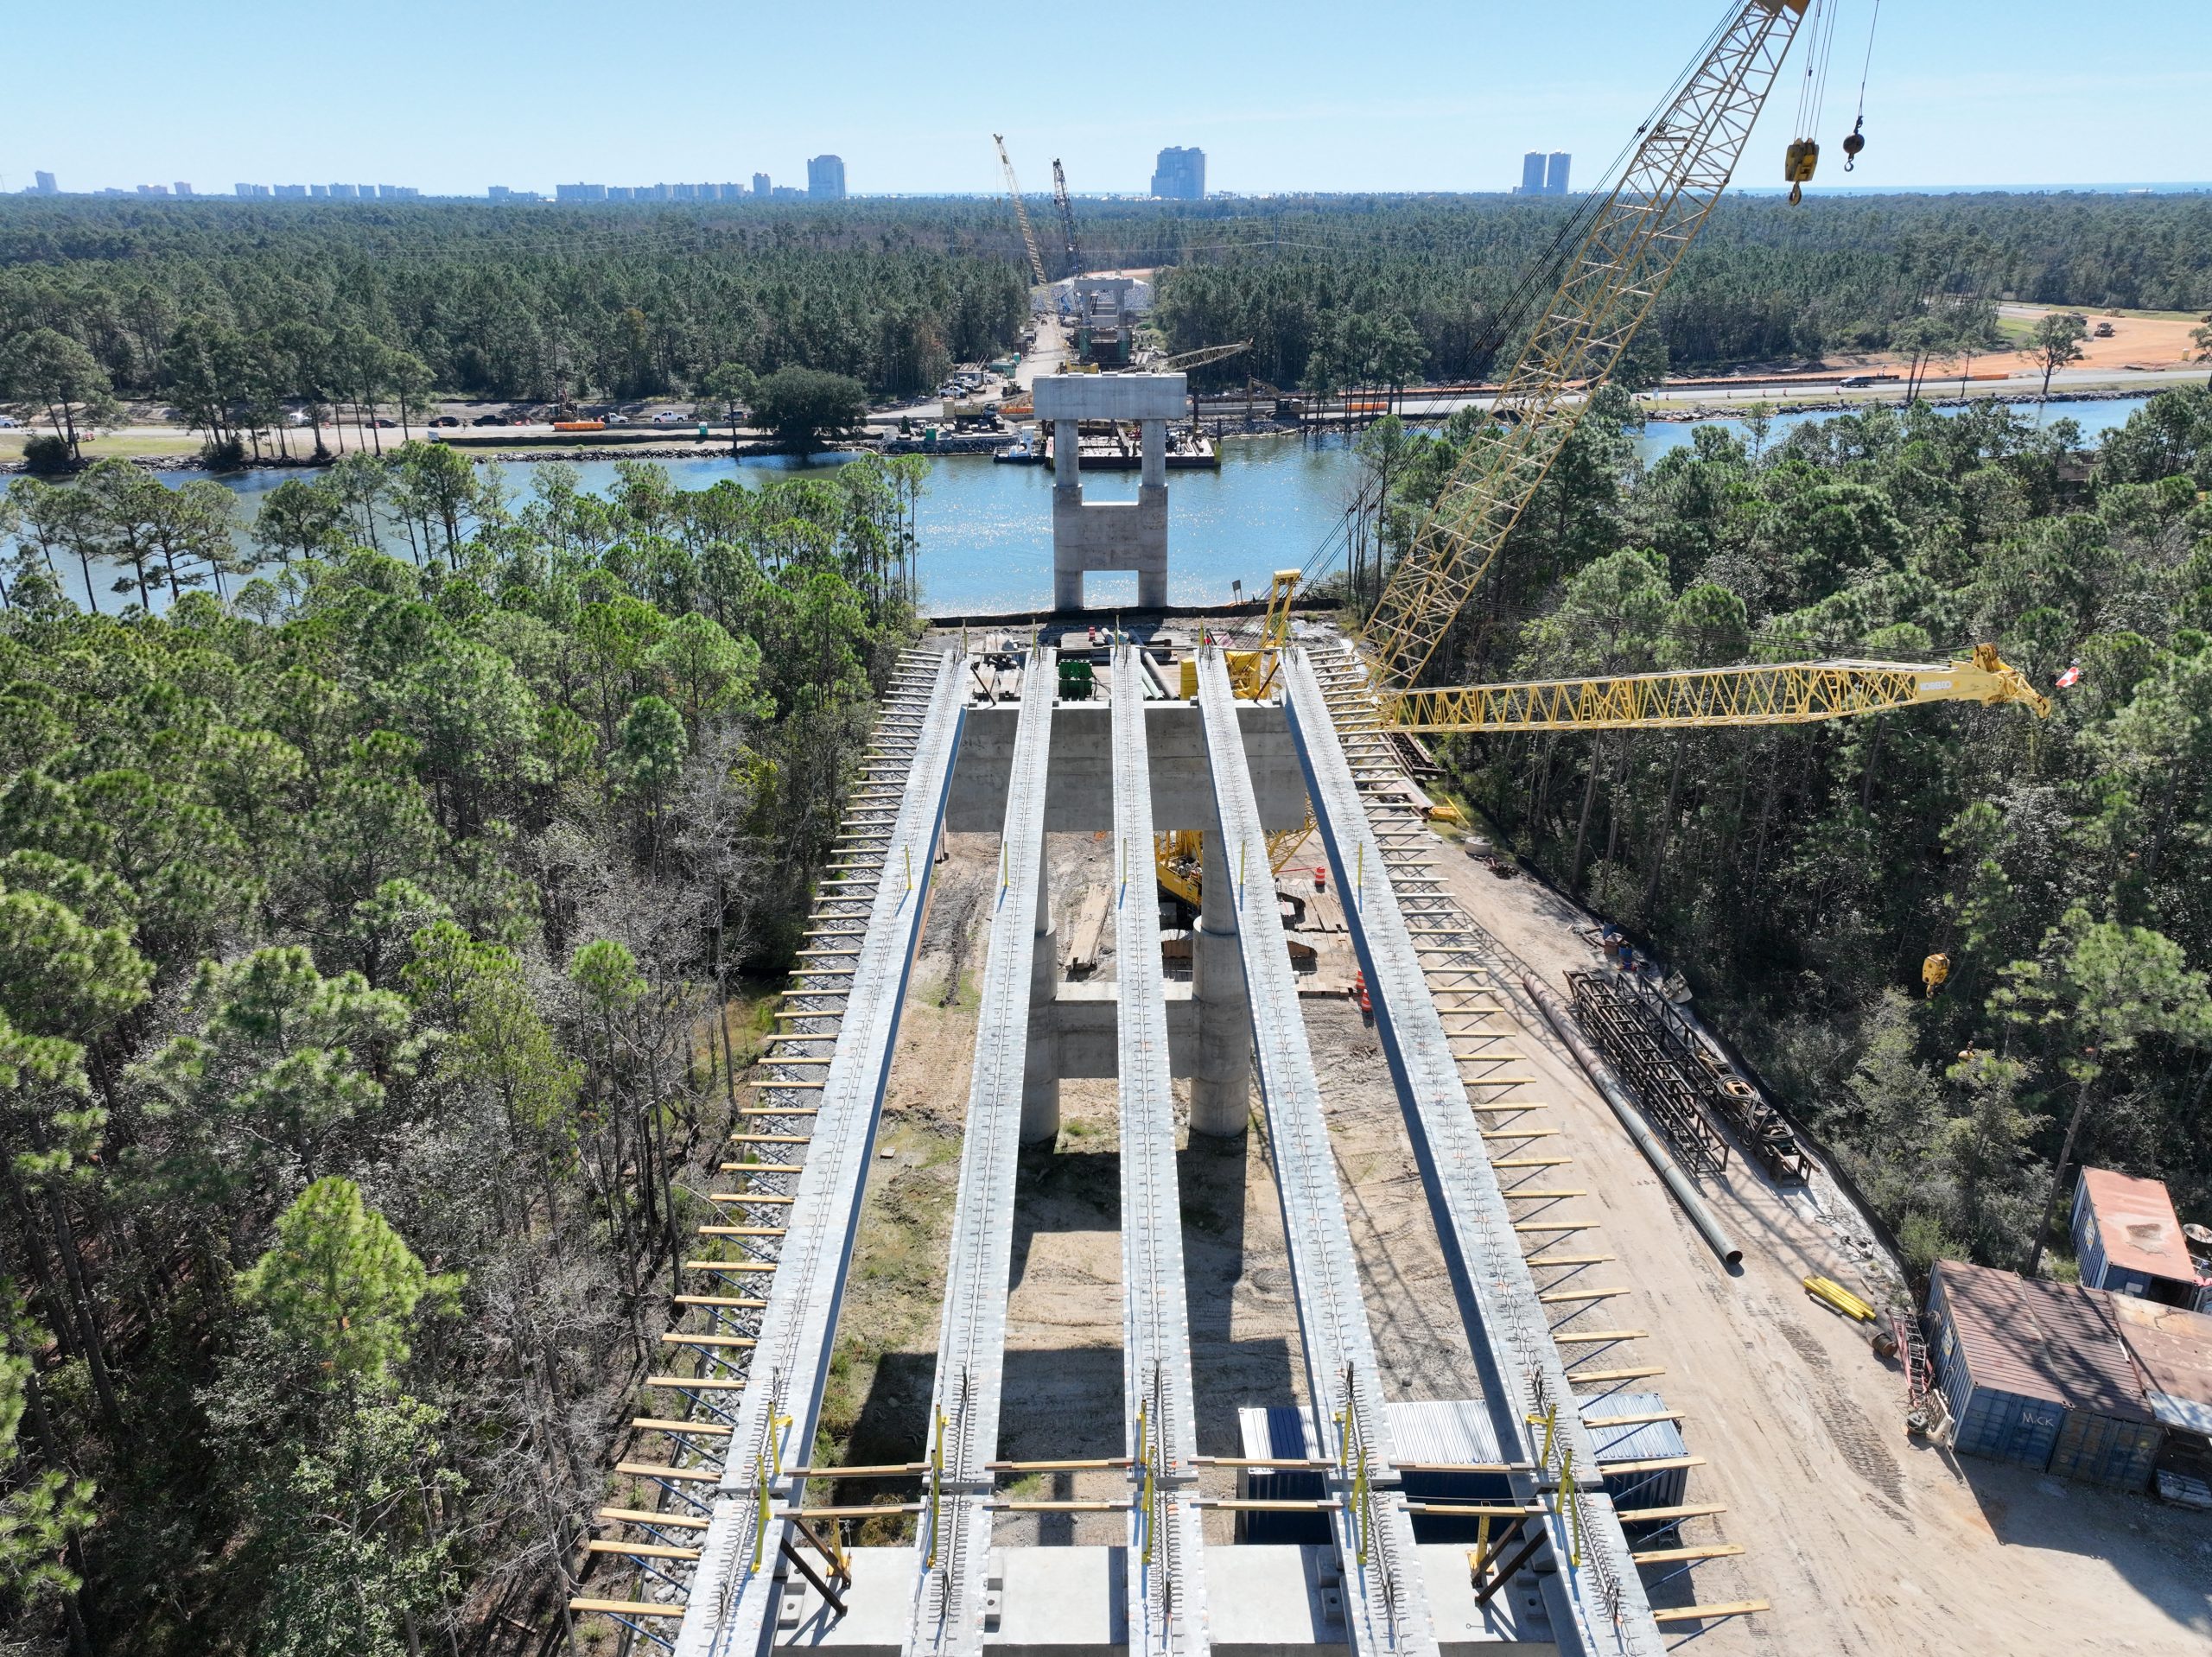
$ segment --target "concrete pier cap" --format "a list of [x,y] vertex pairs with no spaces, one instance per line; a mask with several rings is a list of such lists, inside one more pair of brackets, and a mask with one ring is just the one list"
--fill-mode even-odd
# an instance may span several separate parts
[[[1037,418],[1052,427],[1055,464],[1053,520],[1054,608],[1062,613],[1084,608],[1084,578],[1089,571],[1136,573],[1140,607],[1158,609],[1167,603],[1167,531],[1166,464],[1166,424],[1185,412],[1186,376],[1173,374],[1063,374],[1040,378],[1033,387]],[[1136,502],[1084,503],[1080,482],[1078,422],[1084,420],[1133,421],[1139,426],[1141,467]]]

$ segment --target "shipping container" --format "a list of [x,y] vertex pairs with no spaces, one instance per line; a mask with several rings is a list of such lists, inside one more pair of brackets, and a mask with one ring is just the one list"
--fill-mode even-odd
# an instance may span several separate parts
[[1961,1453],[2036,1469],[2113,1489],[2139,1490],[2145,1487],[2164,1434],[2145,1400],[2140,1376],[2119,1334],[2107,1292],[2079,1286],[2024,1279],[2012,1273],[1943,1260],[1932,1274],[1929,1304],[1933,1359],[1939,1385],[1952,1419],[1952,1444]]

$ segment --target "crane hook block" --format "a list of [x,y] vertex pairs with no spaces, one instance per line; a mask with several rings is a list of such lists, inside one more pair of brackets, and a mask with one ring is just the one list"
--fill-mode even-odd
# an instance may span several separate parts
[[1929,955],[1923,962],[1923,977],[1926,995],[1932,998],[1949,975],[1951,962],[1948,954],[1939,952]]
[[[1797,139],[1789,144],[1786,152],[1784,173],[1785,181],[1799,187],[1814,179],[1819,156],[1819,143],[1811,139]],[[1802,190],[1793,190],[1792,201],[1802,199]]]
[[1844,166],[1847,172],[1854,171],[1856,158],[1865,150],[1866,141],[1863,135],[1863,116],[1859,118],[1852,133],[1844,139],[1841,146],[1847,158]]

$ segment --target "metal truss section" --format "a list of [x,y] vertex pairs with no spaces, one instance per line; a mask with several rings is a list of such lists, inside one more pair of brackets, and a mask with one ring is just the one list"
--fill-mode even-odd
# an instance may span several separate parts
[[[664,1379],[718,1416],[717,1444],[726,1453],[707,1502],[705,1533],[686,1539],[699,1551],[674,1649],[678,1657],[754,1657],[768,1649],[779,1552],[789,1527],[779,1499],[804,1488],[780,1470],[804,1463],[813,1438],[861,1203],[963,717],[959,663],[953,651],[910,655],[886,710],[849,822],[846,843],[816,905],[793,1020],[762,1062],[761,1095],[775,1102],[748,1114],[775,1126],[811,1120],[811,1135],[766,1133],[742,1137],[766,1141],[773,1181],[787,1189],[768,1193],[753,1178],[735,1218],[776,1196],[779,1224],[702,1227],[710,1240],[734,1243],[739,1259],[694,1263],[717,1280],[710,1310],[717,1319],[760,1287],[753,1273],[766,1266],[770,1283],[752,1335],[709,1347],[708,1369],[742,1359],[741,1380],[717,1369],[685,1387],[678,1376]],[[799,1164],[783,1147],[796,1142],[806,1151]]]
[[990,927],[928,1437],[931,1470],[915,1547],[913,1603],[906,1649],[911,1654],[976,1654],[983,1647],[992,1525],[990,1462],[997,1448],[1022,1095],[1027,1055],[1052,721],[1057,686],[1057,651],[1033,648],[1027,653],[1002,835],[1001,878]]
[[1399,1483],[1382,1389],[1313,1064],[1298,1002],[1268,851],[1236,722],[1231,689],[1219,648],[1205,645],[1198,657],[1199,704],[1225,865],[1235,884],[1238,936],[1246,977],[1256,1062],[1317,1432],[1328,1460],[1332,1531],[1343,1579],[1348,1645],[1360,1657],[1391,1653],[1430,1657],[1439,1647]]
[[1974,657],[1933,666],[1856,661],[1764,664],[1567,680],[1378,692],[1378,711],[1387,723],[1408,731],[1517,733],[1571,730],[1653,729],[1808,723],[1893,710],[1935,702],[2021,702],[2047,710],[2048,700],[1984,645]]
[[1596,1448],[1575,1411],[1572,1383],[1552,1336],[1463,1080],[1377,837],[1306,651],[1294,648],[1285,659],[1286,707],[1319,833],[1337,881],[1376,1023],[1500,1446],[1508,1451],[1516,1495],[1523,1504],[1541,1502],[1554,1556],[1564,1567],[1546,1584],[1560,1650],[1589,1657],[1656,1654],[1663,1649],[1617,1516],[1599,1489]]
[[1111,711],[1114,819],[1117,858],[1116,905],[1122,1263],[1125,1304],[1124,1396],[1135,1489],[1126,1572],[1128,1647],[1132,1657],[1203,1654],[1209,1648],[1200,1514],[1195,1505],[1195,1414],[1159,919],[1153,868],[1154,831],[1144,702],[1136,691],[1141,672],[1130,645],[1115,648]]
[[1568,973],[1575,1019],[1622,1076],[1681,1161],[1695,1173],[1718,1173],[1726,1167],[1729,1146],[1715,1121],[1707,1115],[1697,1080],[1667,1046],[1630,994],[1607,975],[1586,972]]

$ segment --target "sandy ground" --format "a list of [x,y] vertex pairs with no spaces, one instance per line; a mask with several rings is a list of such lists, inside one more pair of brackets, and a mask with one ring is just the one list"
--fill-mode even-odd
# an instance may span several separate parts
[[[1690,1522],[1681,1541],[1742,1543],[1745,1556],[1707,1562],[1655,1596],[1662,1604],[1765,1598],[1770,1612],[1713,1625],[1697,1638],[1700,1653],[1916,1654],[1955,1642],[2017,1654],[2098,1650],[2201,1654],[2212,1647],[2212,1520],[1952,1456],[1904,1433],[1902,1377],[1850,1326],[1803,1294],[1802,1276],[1825,1272],[1880,1299],[1891,1292],[1884,1266],[1829,1190],[1783,1195],[1738,1158],[1707,1193],[1747,1253],[1738,1275],[1716,1263],[1579,1072],[1547,1035],[1521,1038],[1560,1134],[1530,1149],[1573,1159],[1543,1181],[1588,1192],[1565,1208],[1601,1222],[1574,1249],[1614,1257],[1577,1277],[1577,1286],[1625,1288],[1581,1324],[1653,1331],[1606,1357],[1666,1368],[1647,1385],[1680,1410],[1694,1468],[1687,1499],[1727,1508]],[[892,1075],[884,1142],[868,1199],[824,1423],[855,1463],[905,1460],[922,1452],[995,845],[990,835],[949,836]],[[1058,1146],[1025,1152],[1020,1177],[1001,1455],[1014,1459],[1117,1455],[1122,1449],[1118,1180],[1112,1082],[1065,1082]],[[1476,1385],[1403,1128],[1375,1037],[1333,986],[1348,975],[1339,923],[1325,903],[1308,917],[1323,965],[1305,1002],[1377,1344],[1394,1397],[1465,1397]],[[1236,1408],[1303,1397],[1295,1317],[1263,1133],[1198,1142],[1179,1157],[1201,1452],[1235,1453]],[[1591,958],[1571,929],[1580,918],[1525,878],[1501,882],[1447,848],[1439,861],[1464,901],[1512,949],[1549,977]],[[1106,837],[1055,835],[1051,842],[1062,959],[1077,947],[1087,898],[1113,878]],[[1054,1514],[1001,1519],[1002,1541],[1099,1543],[1120,1539],[1118,1516]],[[1118,1475],[1084,1473],[1026,1481],[1020,1495],[1058,1498],[1120,1495]],[[1230,1520],[1210,1514],[1209,1540],[1228,1541]],[[890,1491],[874,1484],[840,1490],[842,1501]],[[900,1532],[885,1523],[855,1540],[887,1542]],[[1229,1474],[1214,1472],[1207,1492],[1229,1495]],[[1098,973],[1113,972],[1109,932]]]
[[[2095,370],[2182,367],[2194,361],[2198,349],[2190,334],[2205,319],[2076,309],[2092,330],[2107,322],[2113,330],[2111,338],[2091,337],[2081,342],[2083,357],[2070,367],[2077,373]],[[1993,352],[1974,357],[1971,370],[1975,374],[2041,375],[2041,359],[2031,348]],[[2002,322],[2032,327],[2042,317],[2066,308],[2007,302],[1998,308]],[[1888,368],[1903,366],[1906,357],[1897,352],[1879,352],[1834,359]],[[1938,371],[1931,381],[1940,385],[1942,377]]]
[[[1746,1254],[1739,1275],[1721,1269],[1573,1063],[1545,1033],[1523,1044],[1537,1069],[1558,1083],[1561,1152],[1575,1159],[1567,1184],[1586,1187],[1604,1224],[1606,1278],[1635,1292],[1611,1304],[1611,1322],[1651,1330],[1636,1361],[1667,1366],[1653,1385],[1680,1411],[1689,1450],[1709,1462],[1691,1473],[1688,1500],[1726,1503],[1725,1514],[1693,1521],[1685,1540],[1740,1542],[1747,1554],[1699,1567],[1695,1599],[1766,1598],[1770,1612],[1712,1627],[1702,1650],[1900,1654],[1956,1646],[2018,1654],[2111,1650],[2200,1654],[2212,1648],[2212,1518],[1953,1455],[1903,1432],[1904,1381],[1896,1363],[1876,1359],[1855,1327],[1803,1293],[1804,1274],[1833,1275],[1880,1303],[1896,1292],[1891,1275],[1828,1183],[1785,1195],[1739,1156],[1703,1192]],[[1455,853],[1439,859],[1469,911],[1558,988],[1561,971],[1595,960],[1572,929],[1587,920],[1528,879],[1499,881]]]

